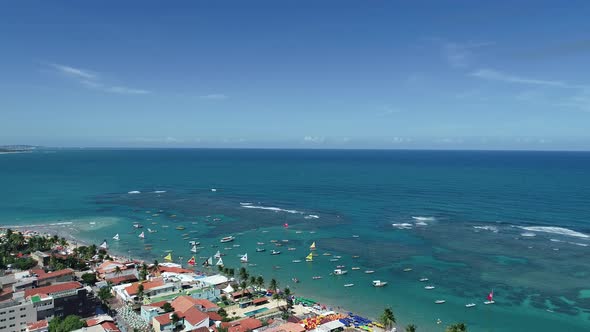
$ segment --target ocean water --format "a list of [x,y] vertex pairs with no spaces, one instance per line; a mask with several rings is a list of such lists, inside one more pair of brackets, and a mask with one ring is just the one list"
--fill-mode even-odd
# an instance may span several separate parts
[[[185,262],[192,256],[188,240],[201,241],[196,258],[199,262],[221,250],[226,266],[240,268],[239,256],[248,252],[250,274],[279,279],[281,287],[290,286],[295,292],[333,306],[339,305],[369,317],[377,317],[386,306],[391,306],[402,324],[415,323],[420,331],[442,331],[446,324],[465,321],[471,331],[590,331],[590,153],[568,152],[386,151],[256,150],[159,150],[62,150],[0,155],[0,226],[60,223],[61,232],[98,244],[107,238],[112,252],[153,261],[171,251],[176,261]],[[314,262],[304,262],[313,241],[317,246]],[[496,305],[483,305],[488,292],[494,290]],[[373,288],[370,281],[378,279],[390,283],[384,288]],[[343,276],[330,275],[339,264],[349,272]],[[236,241],[221,245],[219,238],[234,234]],[[145,228],[138,230],[131,225],[139,221]],[[281,255],[270,256],[271,249],[281,250]],[[145,231],[146,239],[138,239],[139,231]],[[267,252],[257,253],[255,247],[265,247]],[[437,299],[446,299],[446,304],[434,304]],[[471,302],[478,304],[473,309],[464,306]],[[110,239],[119,232],[120,242]],[[426,291],[425,285],[437,287]],[[418,282],[424,276],[429,282]]]

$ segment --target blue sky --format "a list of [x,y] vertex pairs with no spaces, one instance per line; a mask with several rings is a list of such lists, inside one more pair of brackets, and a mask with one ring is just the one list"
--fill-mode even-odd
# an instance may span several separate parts
[[0,144],[35,144],[56,146],[372,148],[495,149],[588,149],[590,145],[590,1],[403,1],[191,1],[170,3],[146,1],[22,1],[0,3]]

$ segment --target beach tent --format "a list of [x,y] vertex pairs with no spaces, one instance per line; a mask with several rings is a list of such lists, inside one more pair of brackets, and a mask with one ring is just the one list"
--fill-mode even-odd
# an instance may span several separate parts
[[328,332],[341,328],[344,328],[345,326],[343,323],[338,320],[334,320],[323,324],[317,327],[318,332],[319,331]]
[[234,292],[235,291],[231,285],[229,285],[224,289],[223,290],[224,292],[229,294]]

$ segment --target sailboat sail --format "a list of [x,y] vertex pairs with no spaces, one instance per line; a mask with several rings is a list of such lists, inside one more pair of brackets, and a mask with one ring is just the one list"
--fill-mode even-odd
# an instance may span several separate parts
[[310,252],[309,255],[306,256],[306,261],[308,262],[312,262],[313,260],[313,253]]
[[197,246],[195,245],[193,245],[191,249],[191,252],[196,253],[197,251]]
[[138,237],[143,239],[144,237],[145,239],[145,235],[144,232],[141,232]]
[[208,266],[213,265],[213,258],[211,257],[209,257],[207,261],[207,264]]
[[215,253],[214,258],[219,259],[221,256],[221,254],[219,250]]
[[195,264],[195,258],[193,255],[192,258],[187,261],[188,264],[192,266],[196,265]]
[[242,263],[246,263],[248,262],[248,258],[247,253],[243,255],[240,259],[240,260]]
[[172,261],[173,259],[171,253],[169,253],[163,258],[168,261]]
[[216,264],[218,266],[223,266],[224,264],[222,259],[220,257]]
[[106,240],[106,238],[100,246],[100,248],[104,249],[108,249],[108,245]]
[[113,238],[113,239],[118,241],[119,239],[119,234],[117,233]]
[[315,250],[316,249],[316,245],[315,242],[313,242],[310,247],[311,250]]
[[488,294],[487,299],[489,301],[493,301],[493,290]]

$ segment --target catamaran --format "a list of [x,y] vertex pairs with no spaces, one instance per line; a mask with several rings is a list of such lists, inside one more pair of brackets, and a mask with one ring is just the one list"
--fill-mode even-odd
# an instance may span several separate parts
[[310,250],[316,250],[316,246],[315,241],[310,245]]
[[487,299],[488,300],[483,303],[486,305],[493,304],[496,302],[493,299],[493,290],[488,294]]
[[241,255],[240,262],[243,263],[248,263],[248,257],[246,252],[242,257]]
[[226,236],[228,237],[224,237],[219,241],[222,243],[224,243],[234,241],[235,238],[232,236]]
[[221,254],[219,250],[218,250],[213,257],[217,259],[221,258]]
[[312,262],[313,260],[313,253],[311,252],[310,251],[309,255],[307,255],[305,259],[307,263],[308,262]]
[[277,255],[281,253],[282,252],[273,249],[271,252],[271,255]]
[[197,251],[197,246],[195,245],[193,245],[190,251],[194,253],[198,252]]
[[149,233],[153,233],[157,232],[157,230],[153,230],[149,228],[147,228],[147,229]]
[[222,258],[219,258],[219,259],[216,264],[216,266],[224,266],[224,264]]
[[145,237],[145,236],[144,232],[142,232],[137,236],[140,238],[144,239]]
[[117,233],[113,238],[113,239],[118,241],[119,239],[119,234]]
[[100,246],[101,249],[106,249],[104,250],[108,249],[108,245],[106,240],[106,238]]

